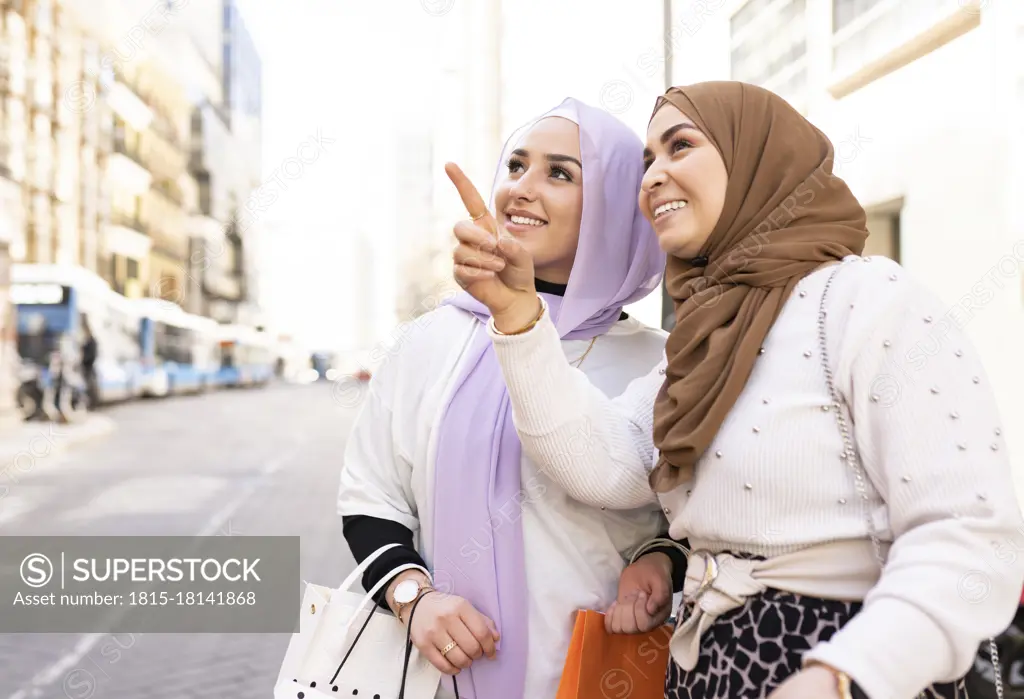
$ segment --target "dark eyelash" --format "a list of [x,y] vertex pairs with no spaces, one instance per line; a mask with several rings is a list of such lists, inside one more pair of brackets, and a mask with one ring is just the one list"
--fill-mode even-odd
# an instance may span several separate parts
[[560,173],[566,177],[569,181],[573,181],[572,174],[567,170],[561,167],[557,166],[551,166],[551,172],[552,176]]
[[507,164],[508,171],[512,171],[513,167],[517,166],[525,169],[524,163],[517,157],[512,156],[508,161]]
[[685,145],[686,147],[690,148],[694,147],[691,142],[682,138],[680,138],[672,142],[672,149],[674,153],[677,147],[681,145]]

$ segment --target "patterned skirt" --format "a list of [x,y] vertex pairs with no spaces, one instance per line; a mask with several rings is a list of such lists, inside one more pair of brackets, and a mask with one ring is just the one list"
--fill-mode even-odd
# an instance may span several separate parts
[[[801,669],[803,655],[819,643],[827,640],[850,620],[861,608],[861,603],[826,600],[770,589],[763,594],[749,598],[744,605],[719,617],[702,636],[698,663],[692,671],[684,671],[671,661],[664,691],[666,699],[742,699],[765,698],[790,676]],[[962,680],[954,684],[935,685],[924,693],[930,699],[967,699],[967,693]]]

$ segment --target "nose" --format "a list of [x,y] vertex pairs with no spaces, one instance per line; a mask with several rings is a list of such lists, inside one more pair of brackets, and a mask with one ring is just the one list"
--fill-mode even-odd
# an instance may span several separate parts
[[644,175],[641,182],[641,189],[649,195],[653,194],[661,186],[665,184],[667,176],[664,170],[655,161]]
[[510,197],[517,200],[532,202],[536,200],[535,172],[536,168],[531,168],[524,173],[512,184],[510,191]]

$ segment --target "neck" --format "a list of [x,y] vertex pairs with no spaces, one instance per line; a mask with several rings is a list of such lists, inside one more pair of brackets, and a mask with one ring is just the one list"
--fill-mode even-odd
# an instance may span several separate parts
[[564,297],[567,290],[567,284],[563,283],[557,283],[545,280],[535,276],[535,286],[538,293],[545,293],[557,296]]
[[[561,284],[548,281],[535,276],[535,288],[538,293],[544,293],[555,296],[564,297],[567,290],[567,284]],[[625,320],[629,318],[628,314],[623,310],[620,315],[619,320]]]

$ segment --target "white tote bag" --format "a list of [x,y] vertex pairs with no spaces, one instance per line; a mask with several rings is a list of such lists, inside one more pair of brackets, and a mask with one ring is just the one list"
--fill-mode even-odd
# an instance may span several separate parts
[[371,699],[377,694],[382,699],[434,699],[442,674],[407,641],[407,628],[393,615],[380,609],[373,600],[394,574],[419,566],[407,565],[398,567],[364,595],[348,591],[364,572],[380,555],[399,544],[391,544],[376,551],[358,566],[337,589],[308,584],[300,610],[299,631],[293,635],[283,660],[274,695],[275,699],[315,699],[359,696]]

